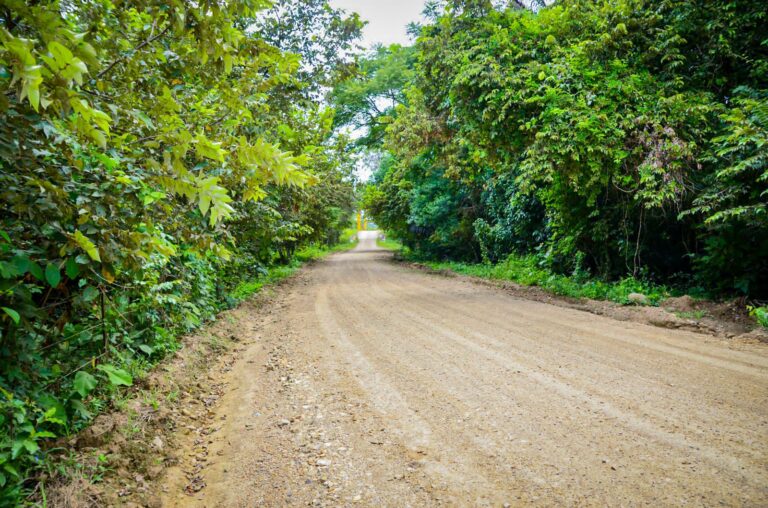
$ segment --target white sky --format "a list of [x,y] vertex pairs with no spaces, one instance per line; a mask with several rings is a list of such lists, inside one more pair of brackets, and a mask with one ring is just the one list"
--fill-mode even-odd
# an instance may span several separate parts
[[367,48],[376,43],[390,44],[395,43],[406,45],[410,44],[406,31],[406,26],[411,22],[420,20],[424,4],[424,0],[329,0],[333,7],[342,8],[350,12],[358,12],[362,19],[369,22],[364,29],[363,44]]

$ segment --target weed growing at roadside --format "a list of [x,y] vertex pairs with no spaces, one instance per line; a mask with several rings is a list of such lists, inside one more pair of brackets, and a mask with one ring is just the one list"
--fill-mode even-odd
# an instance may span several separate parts
[[377,239],[377,246],[384,249],[395,251],[402,251],[404,248],[403,244],[397,240],[389,236],[385,236],[383,240],[382,238]]
[[657,305],[671,294],[668,287],[629,277],[613,282],[604,281],[582,273],[567,275],[558,274],[543,266],[535,256],[518,256],[512,255],[499,264],[471,264],[456,262],[441,262],[427,261],[422,263],[436,270],[450,270],[461,274],[491,279],[512,281],[525,286],[537,286],[558,295],[576,298],[584,298],[613,301],[625,305],[630,303],[629,295],[635,293],[644,294],[649,305]]
[[675,312],[675,315],[683,319],[690,319],[698,321],[702,319],[707,316],[707,312],[703,310],[696,310],[694,311],[685,311]]
[[755,306],[749,306],[748,309],[750,313],[750,316],[754,317],[760,326],[768,328],[768,306],[763,306],[759,307]]

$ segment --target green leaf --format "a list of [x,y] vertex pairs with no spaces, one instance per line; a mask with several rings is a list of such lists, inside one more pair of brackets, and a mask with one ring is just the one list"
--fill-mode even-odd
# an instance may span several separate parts
[[87,420],[91,418],[92,414],[81,400],[75,399],[71,399],[70,403],[75,412],[82,418]]
[[19,274],[23,274],[29,270],[30,264],[30,259],[26,256],[18,255],[13,257],[12,262],[16,267],[19,273]]
[[84,398],[97,386],[97,379],[93,376],[87,372],[83,371],[78,371],[75,376],[74,383],[73,383],[75,391],[79,394]]
[[31,455],[39,451],[39,446],[34,440],[30,439],[26,439],[23,441],[23,445]]
[[42,269],[40,265],[32,260],[29,267],[29,271],[37,280],[42,281],[44,280],[44,274]]
[[12,465],[8,463],[4,463],[6,464],[3,464],[3,469],[8,473],[15,477],[19,477],[20,475],[17,469]]
[[21,98],[27,97],[34,110],[38,112],[40,101],[40,90],[39,88],[43,81],[41,74],[42,66],[38,65],[29,65],[25,67],[21,73],[22,83]]
[[21,451],[24,447],[24,444],[22,440],[17,440],[12,443],[11,452],[11,457],[12,459],[16,459],[19,455]]
[[28,453],[32,454],[36,453],[40,449],[36,442],[30,439],[20,439],[13,442],[12,446],[11,457],[12,459],[16,459],[21,453],[22,449],[26,449]]
[[115,386],[123,385],[124,386],[131,386],[133,383],[132,376],[127,371],[108,364],[100,365],[96,368],[106,373],[111,384]]
[[53,56],[59,68],[63,68],[67,66],[73,58],[72,52],[67,48],[61,44],[55,41],[53,41],[48,44],[48,49]]
[[221,162],[223,162],[226,154],[226,151],[221,148],[221,143],[212,142],[204,135],[200,134],[195,139],[195,146],[196,152],[199,156]]
[[227,193],[226,189],[218,185],[219,177],[210,177],[198,181],[199,202],[198,205],[201,212],[204,216],[210,211],[210,225],[213,226],[221,219],[229,217],[235,210],[228,204],[233,200]]
[[78,230],[74,234],[74,239],[78,246],[82,248],[89,256],[93,260],[99,262],[101,261],[98,249],[96,248],[95,244]]
[[90,137],[95,141],[100,148],[106,149],[106,137],[103,132],[94,129],[89,132]]
[[83,291],[82,295],[82,299],[86,302],[91,302],[97,297],[99,293],[98,289],[93,286],[88,285]]
[[67,258],[67,261],[65,267],[65,272],[68,277],[73,280],[79,275],[79,268],[74,257]]
[[[48,422],[55,423],[62,425],[66,425],[66,413],[64,409],[61,405],[57,403],[52,407],[49,408],[45,413],[42,420],[38,420],[38,423],[44,422]],[[42,433],[38,433],[35,435],[39,435]]]
[[2,307],[2,310],[17,324],[19,324],[20,320],[20,316],[18,312],[14,310],[7,307]]
[[135,117],[142,121],[147,128],[154,129],[154,125],[152,121],[144,112],[136,110],[134,110]]
[[61,276],[59,267],[53,263],[49,263],[46,267],[45,272],[45,278],[49,285],[54,288],[58,286],[61,280]]

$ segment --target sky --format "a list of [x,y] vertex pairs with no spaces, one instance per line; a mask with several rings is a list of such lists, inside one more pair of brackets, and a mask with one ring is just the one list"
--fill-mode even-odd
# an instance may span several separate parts
[[382,43],[386,45],[397,43],[404,45],[410,44],[406,31],[406,26],[411,22],[420,20],[424,2],[420,0],[330,0],[331,6],[359,13],[362,19],[369,22],[364,30],[363,45],[369,47],[376,43]]

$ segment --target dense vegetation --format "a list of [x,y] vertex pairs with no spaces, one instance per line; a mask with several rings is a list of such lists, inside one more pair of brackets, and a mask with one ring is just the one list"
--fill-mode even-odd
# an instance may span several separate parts
[[341,121],[368,127],[363,143],[379,153],[379,168],[366,192],[365,203],[378,222],[423,258],[475,263],[502,263],[545,273],[587,276],[608,282],[632,277],[716,295],[740,295],[757,300],[768,296],[768,12],[761,3],[748,0],[559,0],[539,9],[522,9],[517,1],[505,6],[485,0],[455,0],[428,3],[429,23],[412,28],[417,40],[413,48],[381,48],[360,66],[370,72],[341,84],[334,93],[340,109],[353,105]]
[[132,384],[148,366],[179,346],[176,338],[257,289],[266,275],[294,265],[294,253],[307,245],[333,245],[353,214],[353,163],[347,138],[332,131],[333,113],[322,101],[323,92],[354,69],[353,51],[363,23],[357,18],[329,8],[325,1],[295,0],[271,8],[267,0],[226,1],[9,1],[0,6],[0,201],[3,212],[0,221],[0,505],[16,504],[35,480],[56,437],[78,431],[106,406],[117,387]]

